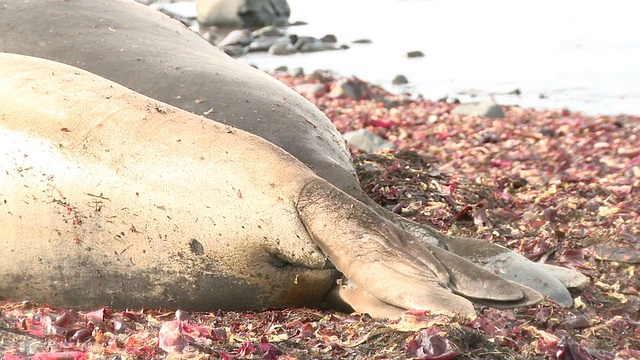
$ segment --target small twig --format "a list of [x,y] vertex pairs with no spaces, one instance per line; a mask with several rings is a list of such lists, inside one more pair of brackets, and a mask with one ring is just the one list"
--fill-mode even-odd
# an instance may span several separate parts
[[29,333],[26,333],[14,328],[2,326],[0,326],[0,331],[3,331],[15,334],[24,336],[29,337],[40,340],[44,340],[43,338]]

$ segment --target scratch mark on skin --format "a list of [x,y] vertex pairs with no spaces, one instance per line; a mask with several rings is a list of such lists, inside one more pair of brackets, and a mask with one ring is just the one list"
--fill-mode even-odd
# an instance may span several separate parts
[[132,244],[128,246],[121,251],[120,250],[119,255],[121,255],[125,252],[134,245]]
[[56,186],[51,184],[47,184],[47,186],[55,190],[59,195],[62,199],[66,200],[66,198]]
[[111,201],[109,198],[103,196],[103,194],[97,195],[95,195],[90,193],[86,193],[84,194],[89,196],[98,198]]

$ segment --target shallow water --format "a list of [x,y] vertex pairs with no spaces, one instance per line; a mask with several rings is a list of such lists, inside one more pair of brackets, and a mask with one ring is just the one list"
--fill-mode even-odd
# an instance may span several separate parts
[[[279,66],[303,67],[307,73],[317,69],[331,69],[342,75],[354,75],[396,92],[404,89],[391,86],[391,80],[398,74],[406,75],[410,83],[408,88],[430,99],[436,99],[449,95],[465,101],[473,100],[467,93],[476,93],[478,101],[493,95],[499,103],[551,108],[562,108],[594,114],[640,114],[640,34],[637,29],[638,0],[585,1],[571,0],[556,1],[550,0],[523,1],[503,0],[328,0],[319,1],[288,0],[292,10],[291,21],[306,21],[308,25],[291,28],[292,33],[319,37],[329,33],[336,35],[340,43],[349,44],[350,50],[278,57],[253,53],[241,59],[269,72]],[[415,50],[421,50],[426,57],[407,59],[406,53]],[[371,39],[373,44],[350,44],[355,39]],[[522,91],[520,96],[499,95],[515,89]]]

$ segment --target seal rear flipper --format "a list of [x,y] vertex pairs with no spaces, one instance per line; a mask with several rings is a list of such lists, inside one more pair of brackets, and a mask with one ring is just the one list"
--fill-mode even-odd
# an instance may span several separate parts
[[[581,288],[588,284],[589,278],[575,270],[553,265],[533,262],[514,252],[502,246],[478,239],[462,237],[447,236],[438,232],[426,225],[417,223],[390,213],[386,216],[403,229],[412,234],[426,243],[435,245],[466,259],[483,268],[506,279],[529,286],[540,292],[543,296],[547,296],[564,306],[569,306],[573,303],[569,298],[569,293],[566,289]],[[506,264],[504,258],[508,259]]]
[[[423,243],[434,248],[442,248],[445,254],[455,254],[489,272],[497,275],[504,279],[529,286],[563,306],[569,306],[573,303],[566,288],[580,288],[587,284],[589,279],[577,271],[552,265],[535,263],[512,251],[499,245],[478,239],[447,236],[438,232],[430,227],[401,217],[396,214],[378,209],[377,213],[395,224],[400,228],[417,238]],[[468,297],[478,299],[483,297],[476,294],[466,292],[459,284],[457,289],[452,287],[455,291]],[[455,269],[458,267],[444,264],[449,269]],[[473,281],[469,281],[468,285],[473,285]],[[466,288],[473,290],[474,286]],[[443,259],[438,259],[443,263]]]
[[493,308],[500,309],[510,309],[518,307],[525,307],[537,304],[543,300],[543,296],[538,292],[524,285],[514,282],[513,284],[519,288],[523,294],[523,296],[520,300],[514,301],[494,301],[487,299],[472,299],[479,303]]
[[573,305],[573,300],[565,284],[570,284],[572,280],[561,281],[558,277],[564,276],[568,279],[576,278],[575,284],[585,283],[584,276],[576,271],[568,269],[556,272],[557,276],[548,271],[549,267],[531,261],[521,255],[499,245],[477,239],[458,237],[447,237],[442,239],[449,251],[462,257],[496,274],[505,279],[525,285],[533,289],[555,301],[561,306],[568,307]]
[[[375,318],[400,319],[406,310],[386,303],[378,299],[362,288],[345,279],[339,285],[334,287],[330,295],[332,298],[331,302],[335,304],[336,301],[340,301],[344,304],[345,303],[353,310],[360,313],[367,313]],[[523,298],[517,301],[493,301],[485,299],[473,299],[479,303],[491,307],[499,309],[509,309],[517,307],[525,307],[539,303],[543,298],[539,292],[518,283],[514,284],[519,287],[523,294]]]
[[[449,287],[468,297],[487,298],[492,301],[519,301],[524,296],[519,288],[511,283],[489,273],[466,260],[423,242],[402,230],[367,207],[323,180],[317,179],[309,182],[302,190],[296,204],[300,219],[314,241],[337,268],[356,284],[378,299],[388,304],[405,309],[417,309],[441,312],[470,314],[474,312],[472,304],[467,300],[453,293]],[[448,263],[444,266],[438,257]]]

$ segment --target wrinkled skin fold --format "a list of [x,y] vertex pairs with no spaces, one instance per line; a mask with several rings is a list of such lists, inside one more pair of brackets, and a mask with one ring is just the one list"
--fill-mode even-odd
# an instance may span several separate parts
[[[369,211],[382,218],[375,225],[384,224],[380,245],[389,258],[400,257],[405,272],[413,279],[416,272],[427,278],[430,285],[449,296],[462,296],[497,307],[519,306],[537,301],[541,295],[549,297],[564,306],[571,306],[572,300],[567,287],[582,287],[588,279],[576,271],[535,263],[503,247],[480,240],[445,236],[427,226],[404,219],[380,207],[365,195],[360,188],[344,142],[329,120],[315,107],[293,91],[261,72],[230,58],[175,21],[132,1],[114,0],[107,7],[102,1],[62,2],[57,1],[19,2],[0,0],[6,20],[0,24],[0,50],[42,57],[80,67],[119,83],[140,93],[193,113],[205,115],[211,119],[252,133],[278,146],[301,161],[316,174],[361,203]],[[520,287],[522,299],[512,300],[518,293],[513,287],[486,275],[491,273],[532,288],[534,292]],[[371,290],[385,305],[395,302]],[[279,250],[272,250],[273,258],[280,259]],[[364,286],[360,294],[372,294]],[[477,274],[483,274],[480,280],[473,278]],[[478,266],[488,271],[476,272]],[[473,287],[478,280],[483,285]]]

